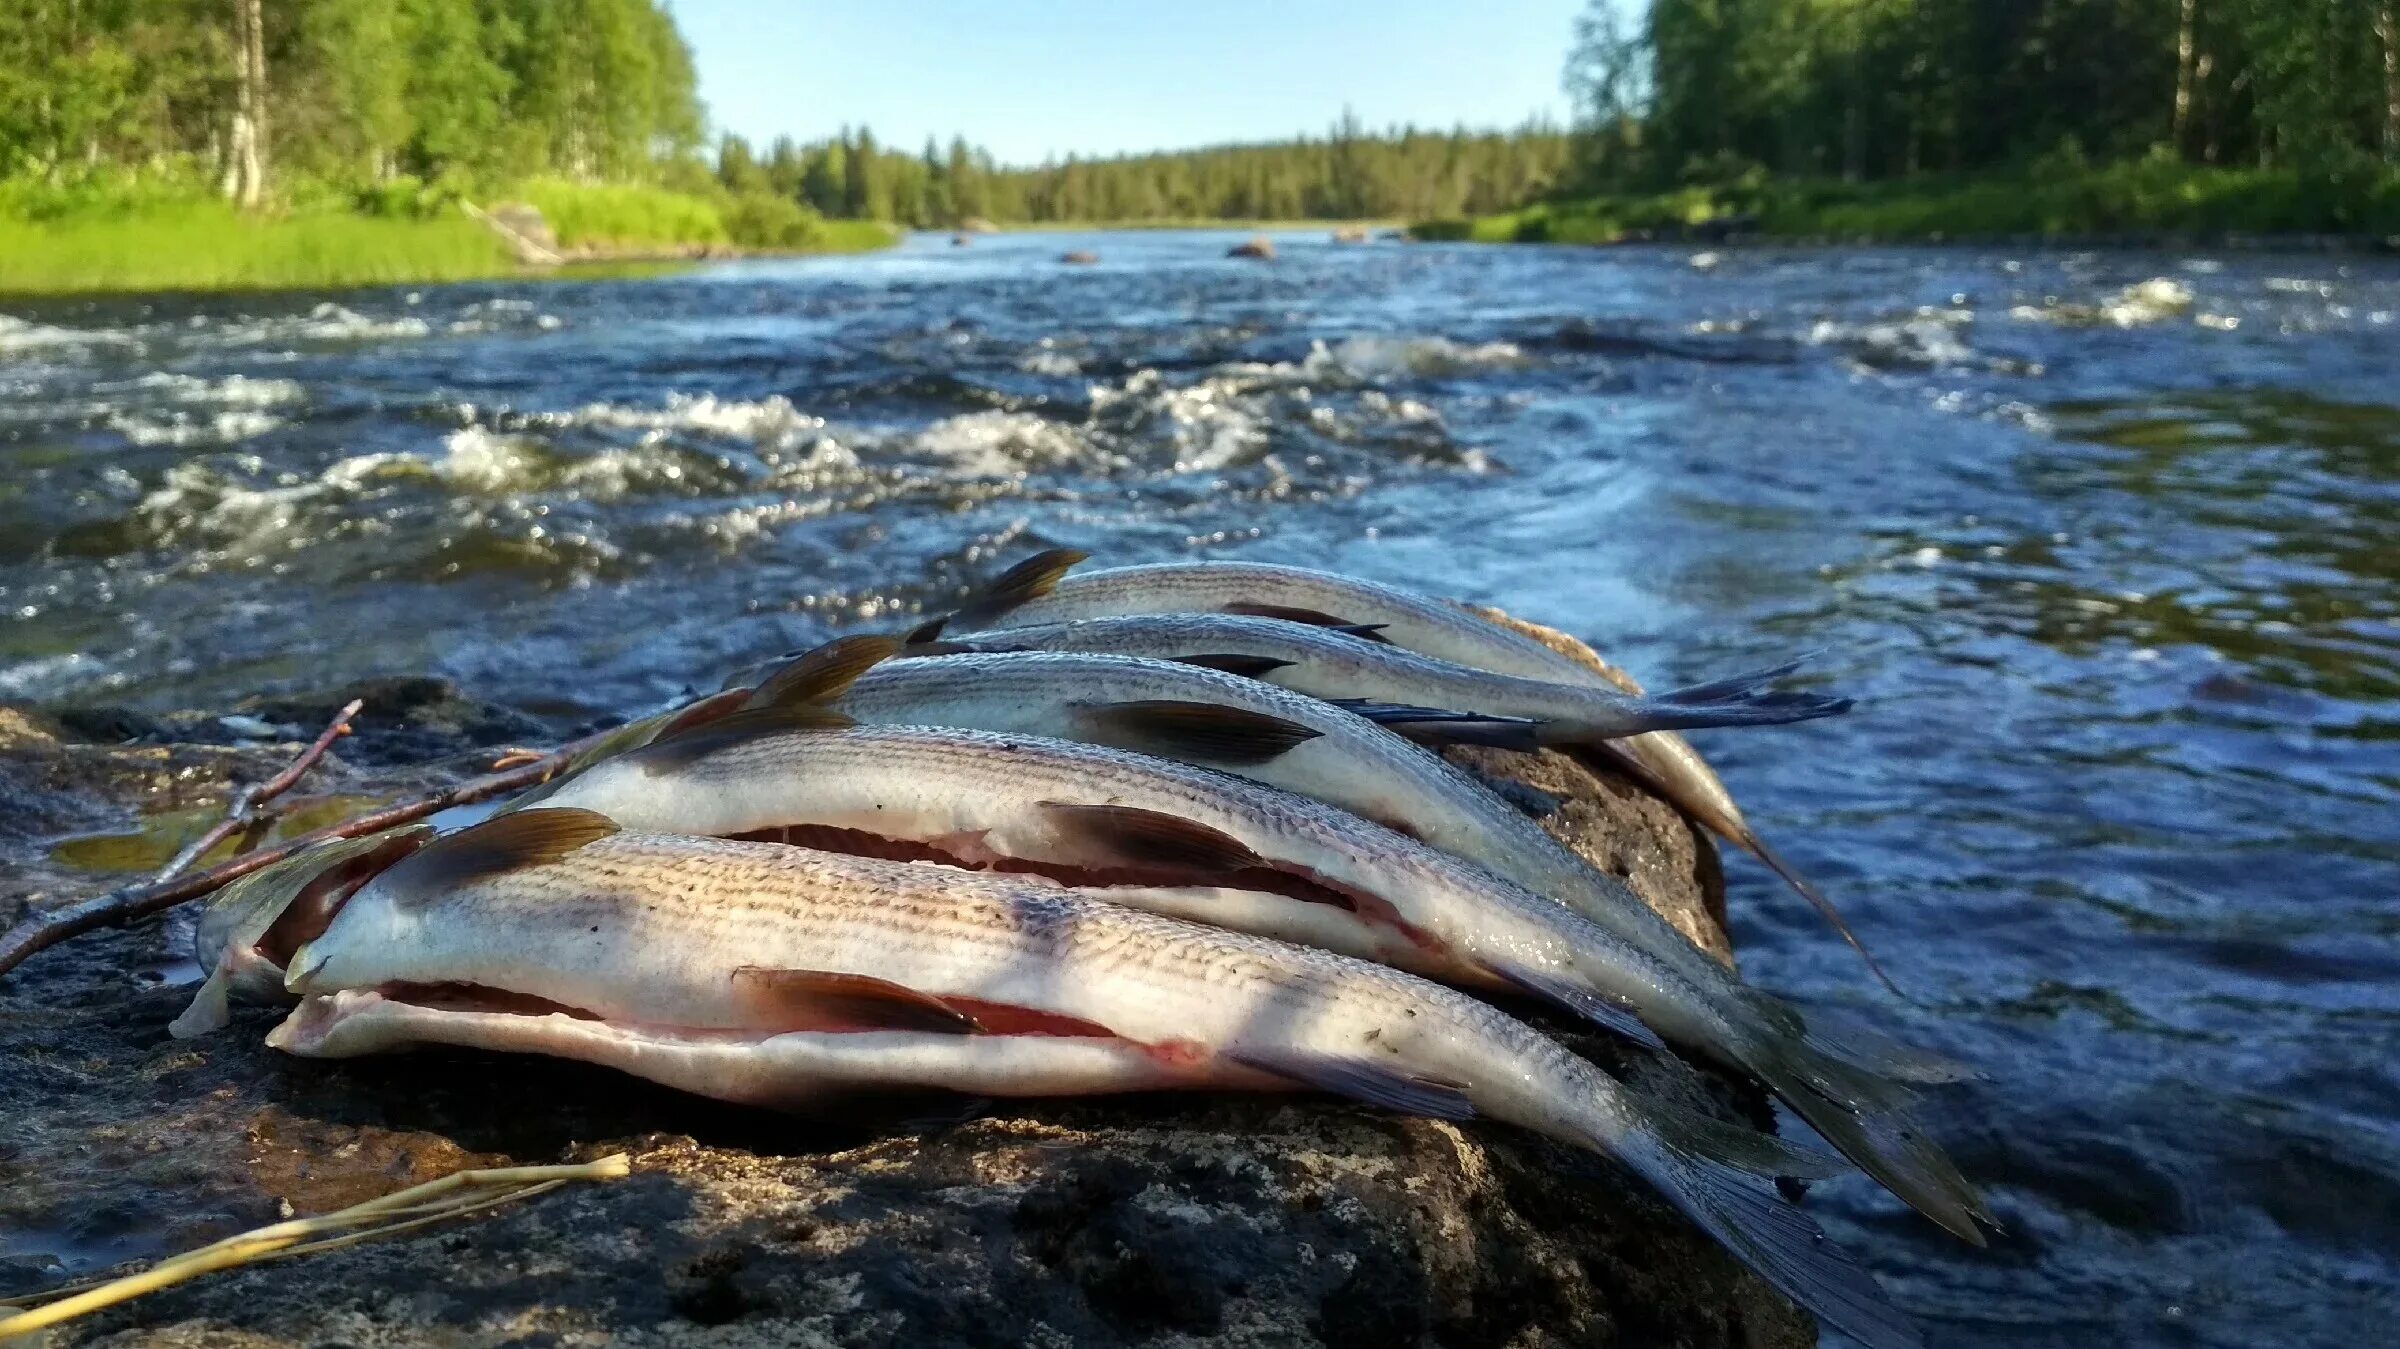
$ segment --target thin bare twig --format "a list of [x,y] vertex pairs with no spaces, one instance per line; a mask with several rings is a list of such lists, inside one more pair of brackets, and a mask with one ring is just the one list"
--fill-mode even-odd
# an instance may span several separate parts
[[42,1305],[0,1317],[0,1341],[35,1331],[213,1272],[386,1236],[547,1192],[566,1182],[612,1180],[630,1174],[629,1158],[620,1153],[586,1164],[465,1171],[315,1218],[296,1219],[247,1232],[164,1261],[148,1269],[100,1284],[53,1291],[68,1295],[33,1299]]
[[601,738],[597,736],[574,742],[532,762],[480,776],[444,790],[388,806],[233,859],[205,871],[125,887],[38,918],[26,920],[0,937],[0,975],[5,975],[36,953],[101,927],[123,925],[212,892],[223,885],[329,839],[359,837],[424,818],[453,807],[478,802],[538,785]]
[[336,740],[350,732],[352,720],[362,711],[364,702],[353,699],[338,712],[321,734],[281,771],[263,783],[239,790],[222,820],[176,854],[172,860],[152,878],[154,882],[167,882],[185,871],[238,830],[254,841],[269,820],[259,813],[266,804],[290,790],[322,758]]

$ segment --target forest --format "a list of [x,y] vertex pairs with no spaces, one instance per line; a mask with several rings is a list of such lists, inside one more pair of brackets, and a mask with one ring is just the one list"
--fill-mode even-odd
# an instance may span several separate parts
[[719,148],[719,174],[732,191],[763,189],[792,196],[824,216],[886,219],[922,227],[945,226],[965,218],[1032,224],[1190,221],[1409,218],[1500,211],[1553,190],[1573,158],[1572,139],[1564,129],[1537,121],[1513,131],[1395,129],[1372,133],[1347,111],[1321,137],[1106,158],[1074,158],[1033,167],[1004,167],[962,138],[925,144],[921,153],[882,145],[864,128],[805,145],[779,138],[762,154],[739,137],[726,137]]
[[1511,130],[1366,126],[1347,110],[1320,133],[1281,141],[1007,166],[963,136],[886,146],[865,126],[819,140],[712,138],[691,55],[664,0],[9,0],[0,6],[0,289],[319,283],[487,274],[510,263],[457,209],[462,201],[530,200],[572,249],[873,247],[891,237],[872,221],[941,229],[972,220],[1040,225],[1382,218],[1415,220],[1429,237],[1597,241],[1732,221],[1774,233],[1843,237],[2152,232],[2400,234],[2400,0],[1650,0],[1592,0],[1560,43],[1573,125],[1534,120]]
[[2123,230],[2400,235],[2400,29],[2394,0],[1655,0],[1642,10],[1615,0],[1592,0],[1577,21],[1564,79],[1577,107],[1576,159],[1555,199],[1518,218],[1476,227],[1487,236],[1592,237],[1728,212],[1754,218],[1772,232],[1833,234],[2054,233]]
[[704,125],[691,58],[666,9],[650,0],[12,0],[0,9],[0,178],[60,182],[115,168],[167,180],[211,180],[242,204],[258,204],[273,182],[366,189],[402,181],[472,181],[553,173],[584,179],[631,180],[703,143]]
[[1683,177],[1757,166],[1775,173],[1865,180],[2012,166],[2063,150],[2103,161],[2155,154],[2190,164],[2303,169],[2400,163],[2400,33],[2394,0],[1654,0],[1638,22],[1611,0],[1594,0],[1579,22],[1568,74],[1590,132],[1632,155],[1588,167],[1629,175]]

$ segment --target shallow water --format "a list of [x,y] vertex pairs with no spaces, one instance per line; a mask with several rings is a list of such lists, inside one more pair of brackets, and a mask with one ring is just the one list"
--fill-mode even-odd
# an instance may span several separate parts
[[[434,671],[567,724],[650,708],[748,658],[905,615],[1036,546],[1073,543],[1111,561],[1209,554],[1332,566],[1487,601],[1570,628],[1655,683],[1694,680],[1818,649],[1817,678],[1865,701],[1848,719],[1699,738],[1767,835],[1839,899],[1916,1001],[1883,999],[1801,901],[1733,862],[1737,940],[1754,979],[1859,1013],[1988,1068],[1994,1080],[1952,1093],[1946,1134],[2009,1228],[1988,1253],[1963,1249],[1861,1181],[1823,1187],[1813,1204],[1948,1345],[2349,1343],[2400,1314],[2400,367],[2400,264],[2358,258],[1911,251],[1536,250],[1285,241],[1272,266],[1224,260],[1225,235],[919,239],[885,256],[736,265],[678,277],[264,298],[0,306],[0,699],[221,708],[248,692],[372,671]],[[1096,268],[1055,264],[1073,246],[1101,252]]]

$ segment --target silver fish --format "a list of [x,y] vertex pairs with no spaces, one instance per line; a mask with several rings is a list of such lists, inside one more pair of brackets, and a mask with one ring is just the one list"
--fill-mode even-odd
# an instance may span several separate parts
[[825,709],[783,706],[746,713],[599,763],[548,792],[541,805],[593,810],[630,829],[727,837],[762,836],[862,850],[893,850],[969,866],[1005,864],[1104,885],[1124,904],[1322,947],[1479,987],[1514,989],[1546,998],[1654,1048],[1661,1043],[1630,1010],[1630,989],[1676,978],[1658,959],[1570,911],[1462,860],[1315,800],[1196,767],[1091,744],[941,727],[856,725]]
[[[1460,604],[1374,581],[1299,567],[1225,560],[1149,564],[1069,574],[1088,555],[1073,549],[1053,549],[1024,560],[1001,575],[954,614],[929,621],[910,635],[919,642],[991,628],[1010,628],[1111,617],[1178,612],[1260,616],[1355,631],[1401,648],[1481,670],[1626,694],[1639,688],[1612,667],[1596,668]],[[1665,728],[1597,742],[1592,748],[1617,760],[1704,827],[1756,857],[1813,905],[1849,942],[1886,986],[1896,987],[1827,898],[1760,839],[1719,777],[1687,741]],[[1668,698],[1704,699],[1708,686],[1671,693]],[[1741,681],[1728,681],[1737,697]]]
[[268,1041],[290,1053],[337,1057],[426,1042],[545,1053],[608,1065],[688,1091],[785,1106],[848,1087],[927,1086],[1014,1097],[1179,1088],[1322,1090],[1412,1113],[1456,1119],[1480,1113],[1620,1160],[1787,1296],[1877,1349],[1920,1344],[1916,1329],[1807,1217],[1741,1172],[1819,1174],[1815,1160],[1775,1141],[1639,1098],[1532,1029],[1467,997],[1386,968],[1131,911],[1034,880],[732,842],[622,834],[585,811],[522,811],[441,841],[364,886],[291,964],[290,987],[306,998]]
[[[592,810],[640,831],[765,838],[979,865],[1019,867],[1098,887],[1123,904],[1369,959],[1469,987],[1512,989],[1546,999],[1654,1049],[1666,1038],[1754,1072],[1834,1144],[1911,1203],[1965,1239],[1979,1240],[1980,1199],[1906,1114],[1911,1092],[1882,1071],[1889,1062],[1810,1035],[1795,1011],[1742,987],[1627,893],[1596,922],[1488,870],[1317,800],[1182,763],[1035,735],[903,725],[849,726],[841,713],[808,706],[771,706],[708,725],[598,764],[549,791],[542,804]],[[1326,737],[1295,740],[1296,721],[1263,726],[1251,728],[1300,752]],[[914,661],[887,667],[893,681],[918,681]],[[1347,735],[1329,746],[1328,777],[1348,766],[1337,752]],[[871,697],[872,670],[850,692]]]

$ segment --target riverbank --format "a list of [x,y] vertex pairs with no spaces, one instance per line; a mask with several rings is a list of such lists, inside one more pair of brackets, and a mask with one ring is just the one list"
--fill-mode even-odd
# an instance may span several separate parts
[[1860,184],[1815,180],[1771,180],[1650,194],[1604,195],[1544,203],[1503,214],[1416,222],[1409,233],[1423,240],[1604,244],[1663,239],[1713,240],[1747,235],[1794,240],[1925,242],[2031,238],[2146,243],[2176,240],[2308,239],[2382,248],[2400,247],[2400,173],[2303,174],[2295,171],[2206,168],[2144,160],[2130,164],[2039,169],[2003,177],[1939,178]]
[[1164,219],[1065,221],[1013,221],[997,223],[994,231],[1009,233],[1084,233],[1089,232],[1218,230],[1260,232],[1322,231],[1333,234],[1348,231],[1378,232],[1409,227],[1409,222],[1398,219],[1233,219],[1196,217]]
[[[450,282],[543,274],[495,231],[453,203],[428,208],[405,202],[396,209],[314,209],[248,217],[210,199],[153,199],[134,202],[73,203],[64,209],[0,211],[0,294],[45,295],[175,291],[322,289]],[[652,188],[538,181],[520,185],[507,196],[536,208],[548,230],[540,260],[576,263],[697,260],[740,256],[862,252],[896,244],[898,232],[876,221],[825,220],[782,199],[738,197],[715,199]]]

